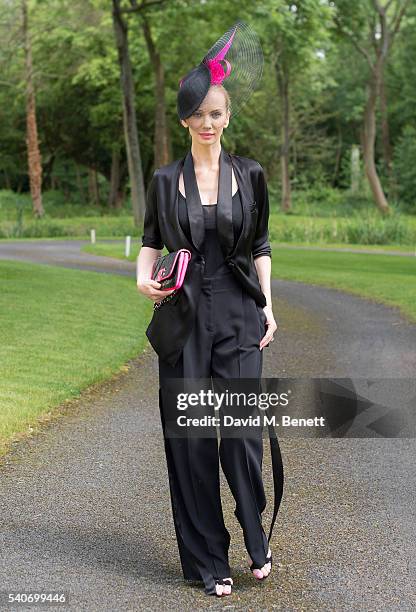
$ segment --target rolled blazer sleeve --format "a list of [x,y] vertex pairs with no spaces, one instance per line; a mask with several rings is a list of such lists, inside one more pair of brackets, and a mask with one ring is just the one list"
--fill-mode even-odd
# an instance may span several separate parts
[[143,225],[144,232],[142,236],[142,246],[150,247],[155,249],[162,250],[164,245],[160,232],[158,217],[157,203],[156,178],[156,171],[155,171],[149,184],[146,196],[146,207],[144,219],[144,227]]
[[258,164],[259,168],[258,173],[258,179],[255,192],[257,201],[258,211],[257,225],[252,248],[253,259],[265,255],[272,257],[272,253],[269,238],[269,232],[268,228],[269,220],[269,201],[268,190],[262,166]]

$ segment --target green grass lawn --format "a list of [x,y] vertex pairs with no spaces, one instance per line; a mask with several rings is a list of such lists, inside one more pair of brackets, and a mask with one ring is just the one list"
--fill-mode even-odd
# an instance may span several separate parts
[[387,253],[392,252],[402,252],[416,254],[416,248],[413,248],[412,245],[387,245],[383,244],[379,245],[359,244],[349,244],[338,242],[339,243],[301,242],[292,243],[290,242],[281,242],[277,243],[273,243],[273,248],[276,249],[282,248],[290,246],[291,248],[304,247],[328,249],[328,250],[335,249],[361,250],[362,249],[366,251],[382,251]]
[[[97,255],[111,257],[128,261],[135,261],[139,253],[138,240],[137,238],[131,241],[131,252],[128,258],[125,257],[125,245],[124,241],[120,241],[120,243],[106,243],[98,242],[95,244],[88,243],[81,247],[80,251]],[[167,249],[164,249],[163,253],[167,253]]]
[[1,332],[0,357],[0,454],[4,453],[8,441],[20,433],[27,433],[39,417],[67,399],[78,395],[83,388],[105,379],[122,368],[125,363],[142,351],[147,342],[144,332],[151,317],[152,303],[137,292],[134,275],[130,278],[28,263],[0,261],[0,318]]
[[404,315],[416,323],[416,257],[412,256],[397,257],[388,255],[332,252],[278,248],[273,250],[272,269],[273,278],[297,281],[339,289],[389,305],[399,307]]

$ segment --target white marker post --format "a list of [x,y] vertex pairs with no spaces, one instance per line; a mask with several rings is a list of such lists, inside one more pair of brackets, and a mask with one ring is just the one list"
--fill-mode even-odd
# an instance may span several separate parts
[[95,245],[96,239],[95,229],[92,229],[91,232],[91,243]]
[[131,237],[129,234],[127,237],[126,235],[125,248],[125,256],[128,257],[129,257],[130,253],[131,243]]

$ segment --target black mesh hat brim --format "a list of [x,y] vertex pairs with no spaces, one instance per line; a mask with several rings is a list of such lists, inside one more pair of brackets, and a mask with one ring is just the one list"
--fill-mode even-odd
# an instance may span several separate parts
[[261,44],[258,35],[250,25],[242,21],[237,21],[210,49],[204,58],[202,62],[215,58],[233,36],[231,45],[224,58],[231,64],[231,73],[223,80],[222,84],[230,95],[232,116],[237,115],[248,101],[254,91],[258,86],[261,80],[263,72],[264,59]]
[[185,119],[188,117],[199,107],[206,96],[209,90],[211,82],[211,74],[208,68],[205,64],[201,63],[197,67],[193,69],[183,78],[182,83],[177,96],[177,111],[180,119]]
[[[199,65],[186,75],[178,92],[177,103],[178,116],[182,119],[189,117],[202,103],[209,90],[210,86],[216,82],[212,72],[212,61],[221,58],[216,62],[220,74],[225,75],[228,66],[229,74],[221,82],[230,95],[232,116],[237,115],[250,98],[253,92],[258,86],[262,77],[264,60],[260,41],[255,31],[246,23],[242,21],[236,21],[216,42],[209,50]],[[208,67],[211,61],[211,69]]]

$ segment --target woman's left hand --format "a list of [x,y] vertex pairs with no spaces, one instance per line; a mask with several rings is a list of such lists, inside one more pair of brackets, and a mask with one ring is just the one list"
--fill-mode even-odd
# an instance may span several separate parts
[[271,306],[268,305],[263,308],[263,310],[266,315],[266,321],[265,325],[267,325],[267,332],[261,340],[260,345],[260,350],[261,350],[270,343],[268,342],[274,341],[274,335],[278,327],[274,318],[273,312]]

